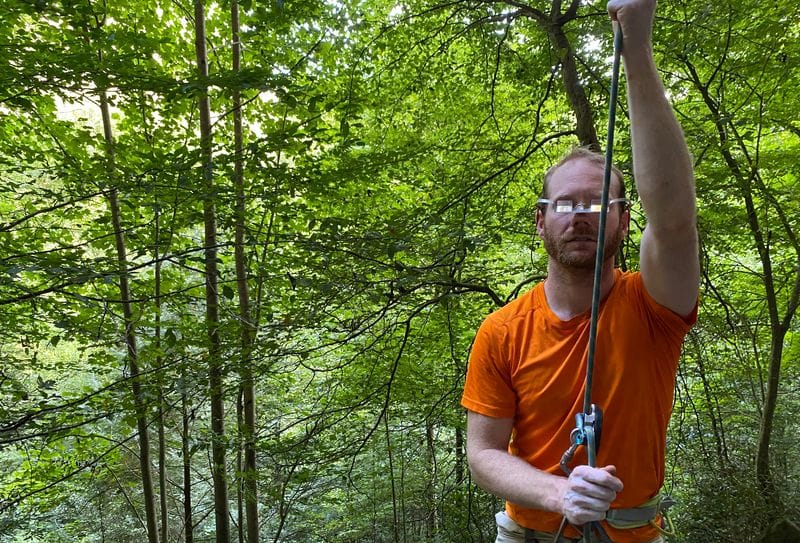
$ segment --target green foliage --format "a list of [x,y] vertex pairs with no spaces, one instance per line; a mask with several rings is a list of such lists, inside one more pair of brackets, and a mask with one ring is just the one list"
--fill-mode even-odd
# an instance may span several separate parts
[[[543,171],[574,142],[574,117],[560,80],[556,56],[539,21],[507,4],[242,2],[242,70],[231,69],[229,2],[206,3],[210,78],[197,77],[190,5],[171,2],[14,1],[0,5],[0,358],[0,538],[11,541],[143,541],[141,474],[134,441],[136,414],[125,353],[117,255],[107,196],[116,189],[127,247],[143,396],[153,437],[163,407],[170,541],[182,535],[182,461],[190,462],[197,538],[214,533],[208,450],[211,444],[204,295],[203,201],[212,200],[217,210],[220,325],[228,419],[229,477],[237,474],[236,404],[243,361],[234,254],[234,159],[244,159],[246,264],[257,336],[249,366],[256,380],[258,480],[262,536],[275,541],[489,541],[499,501],[471,485],[464,455],[464,416],[458,402],[473,332],[486,314],[545,274],[545,256],[534,239],[534,203]],[[668,488],[680,499],[674,514],[681,541],[753,541],[778,515],[798,519],[797,381],[800,375],[797,309],[798,255],[796,202],[800,137],[797,106],[798,6],[789,0],[770,3],[662,3],[654,40],[660,68],[696,160],[704,278],[699,322],[686,345],[670,437]],[[579,72],[599,126],[605,116],[610,35],[603,3],[582,3],[578,17],[563,28],[577,51]],[[776,496],[765,496],[754,467],[773,368],[780,369],[769,451]],[[208,90],[214,114],[214,192],[205,193],[198,142],[197,98]],[[235,156],[231,99],[241,92],[245,130],[244,157]],[[105,90],[112,106],[113,148],[106,146],[97,103]],[[623,103],[616,160],[630,172],[630,148]],[[188,425],[186,460],[180,451],[184,416]],[[624,265],[636,268],[636,249],[627,249]],[[530,10],[550,11],[545,2],[531,2]]]

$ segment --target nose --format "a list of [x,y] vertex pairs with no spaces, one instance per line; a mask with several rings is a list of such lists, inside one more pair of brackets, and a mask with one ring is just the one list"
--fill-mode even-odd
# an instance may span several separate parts
[[582,223],[589,224],[596,222],[600,214],[589,212],[573,212],[571,215],[571,224],[578,224]]

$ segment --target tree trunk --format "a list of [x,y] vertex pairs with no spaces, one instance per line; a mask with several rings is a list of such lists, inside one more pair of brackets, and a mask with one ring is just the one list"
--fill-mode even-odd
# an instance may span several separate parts
[[564,30],[565,25],[576,18],[580,4],[579,0],[572,0],[567,8],[562,12],[562,0],[552,0],[549,16],[535,10],[532,10],[541,27],[545,30],[560,62],[563,85],[572,110],[576,118],[576,130],[580,145],[588,147],[593,150],[601,151],[600,145],[594,125],[594,116],[578,71],[573,48]]
[[168,541],[168,521],[167,490],[166,483],[167,479],[166,468],[166,436],[164,419],[165,417],[165,411],[164,407],[165,401],[163,390],[163,386],[159,383],[158,403],[159,401],[158,416],[158,436],[159,478],[160,516],[160,537],[162,542]]
[[[795,283],[790,300],[782,319],[779,308],[769,238],[765,239],[764,231],[757,212],[755,200],[757,188],[767,193],[763,184],[759,188],[760,174],[758,160],[752,160],[747,153],[743,153],[745,164],[740,165],[731,148],[736,146],[740,149],[746,148],[730,119],[724,112],[709,90],[712,81],[703,82],[693,64],[684,58],[683,60],[691,80],[700,94],[713,119],[719,141],[719,150],[732,176],[736,180],[747,211],[748,224],[762,267],[762,278],[769,318],[771,339],[767,386],[764,397],[755,464],[756,478],[769,515],[773,521],[783,513],[784,506],[777,491],[770,465],[770,447],[778,396],[784,339],[797,308],[798,293],[800,289],[800,275],[795,276]],[[783,222],[790,237],[794,237],[788,223]]]
[[770,467],[770,447],[775,413],[777,404],[783,346],[784,332],[773,329],[769,368],[768,369],[767,388],[759,432],[758,446],[756,458],[756,474],[760,489],[768,506],[768,513],[772,522],[783,514],[783,505],[778,495],[776,485]]
[[[243,417],[239,430],[243,442],[244,454],[244,463],[241,473],[245,507],[247,542],[258,543],[259,537],[257,478],[255,435],[256,422],[255,399],[255,388],[252,369],[252,355],[256,329],[252,319],[245,249],[245,232],[246,202],[244,184],[243,148],[244,144],[242,124],[241,98],[239,89],[234,87],[232,96],[233,106],[235,157],[234,168],[234,183],[236,196],[235,213],[235,260],[241,334],[240,385],[241,389]],[[234,0],[231,5],[232,49],[232,67],[234,72],[239,72],[241,53],[238,1]]]
[[[159,378],[158,383],[158,444],[159,469],[159,487],[161,522],[161,541],[166,542],[168,538],[168,522],[166,456],[165,405],[163,378]],[[154,258],[155,262],[154,288],[155,300],[155,324],[154,329],[156,352],[160,354],[156,356],[156,367],[163,368],[163,358],[161,354],[161,314],[162,310],[161,295],[161,276],[162,264],[160,258],[160,215],[158,202],[156,202],[154,214],[155,230],[154,234],[155,240]]]
[[455,472],[456,480],[459,484],[465,482],[466,467],[465,469],[466,462],[465,458],[464,441],[463,430],[459,427],[457,427],[455,435],[455,448],[456,468]]
[[434,430],[433,422],[426,421],[426,459],[428,471],[428,479],[426,491],[426,535],[428,540],[433,540],[438,530],[438,518],[437,509],[436,490],[438,474],[436,457],[435,453]]
[[[237,448],[235,461],[237,474],[241,474],[237,477],[236,493],[237,505],[237,522],[238,542],[246,542],[245,527],[246,523],[245,519],[244,502],[244,480],[241,475],[244,470],[243,461],[243,445],[241,444]],[[239,428],[239,436],[242,440],[242,429],[244,425],[243,414],[243,403],[242,399],[243,393],[240,385],[239,393],[236,400],[236,412],[237,428]]]
[[182,448],[183,472],[183,517],[184,523],[185,543],[193,543],[193,529],[194,525],[192,509],[191,455],[189,443],[191,415],[189,409],[187,396],[184,385],[181,395],[182,419],[182,430],[181,434]]
[[[121,222],[117,188],[113,187],[109,195],[109,205],[111,210],[117,257],[119,280],[120,300],[122,305],[125,331],[124,336],[127,352],[127,358],[130,370],[132,392],[136,415],[139,447],[139,454],[145,510],[146,525],[149,543],[158,543],[158,533],[153,485],[150,463],[150,445],[147,424],[147,406],[142,393],[136,339],[135,326],[128,275],[126,245]],[[112,183],[115,176],[115,165],[114,144],[107,93],[100,91],[100,104],[106,147],[107,170]]]
[[[226,474],[226,461],[224,411],[223,367],[221,357],[221,348],[219,334],[219,312],[216,219],[214,196],[214,185],[210,102],[206,87],[199,98],[199,109],[201,136],[200,142],[203,164],[204,193],[203,198],[205,279],[206,322],[209,345],[208,358],[209,370],[209,394],[211,409],[211,423],[212,473],[214,492],[216,531],[216,542],[221,543],[230,543],[230,537],[228,493]],[[206,44],[204,6],[202,0],[194,0],[195,26],[195,45],[199,77],[204,86],[209,74]]]
[[391,484],[392,497],[393,525],[393,543],[400,543],[401,540],[399,528],[401,524],[405,533],[405,511],[403,506],[402,518],[404,522],[400,522],[400,517],[398,513],[398,506],[397,491],[395,483],[395,475],[390,429],[388,423],[388,411],[383,414],[384,420],[386,436],[387,455],[389,470],[388,476]]
[[730,466],[730,462],[724,437],[723,424],[723,419],[716,407],[716,396],[711,389],[711,384],[708,378],[705,367],[705,354],[701,346],[697,344],[697,338],[693,335],[691,337],[695,345],[695,349],[698,353],[695,360],[699,378],[702,384],[707,414],[710,421],[717,456],[715,464],[719,466]]

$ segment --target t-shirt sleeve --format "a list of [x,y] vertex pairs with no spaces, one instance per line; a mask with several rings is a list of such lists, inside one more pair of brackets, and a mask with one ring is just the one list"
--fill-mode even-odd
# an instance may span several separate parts
[[682,317],[671,310],[655,301],[648,292],[639,273],[636,278],[637,280],[633,282],[633,286],[638,296],[644,303],[650,316],[650,319],[655,321],[663,333],[674,338],[681,342],[688,331],[696,323],[698,306],[696,301],[695,307],[687,317]]
[[461,405],[471,411],[494,418],[513,418],[516,411],[517,398],[511,384],[510,365],[506,348],[504,327],[496,325],[491,316],[483,322],[476,335],[470,355],[464,391],[461,400]]

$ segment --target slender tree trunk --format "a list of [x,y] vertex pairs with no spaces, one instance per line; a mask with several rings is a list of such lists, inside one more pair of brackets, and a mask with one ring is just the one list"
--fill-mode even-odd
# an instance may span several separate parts
[[[159,487],[161,522],[161,541],[166,542],[168,538],[168,523],[166,458],[165,406],[163,379],[159,379],[158,388],[158,445],[159,467]],[[161,276],[162,264],[160,258],[160,214],[158,201],[156,203],[154,214],[155,228],[154,236],[155,240],[155,275],[154,279],[155,285],[155,328],[154,332],[156,352],[161,353],[161,314],[162,310],[161,295]],[[163,363],[163,357],[159,353],[156,358],[156,366],[161,369]]]
[[[241,475],[244,470],[243,447],[243,442],[237,447],[236,460],[236,469],[238,474],[236,487],[237,499],[237,523],[238,539],[241,543],[246,541],[245,529],[244,492],[244,479]],[[236,413],[237,427],[240,431],[239,435],[240,439],[243,439],[241,430],[244,426],[243,411],[242,391],[240,386],[239,394],[237,394],[236,407]]]
[[432,422],[426,421],[426,459],[428,470],[428,480],[426,494],[427,509],[426,514],[427,517],[426,522],[427,539],[432,540],[436,535],[438,528],[438,522],[436,492],[437,480],[438,475],[436,458],[435,454],[434,429]]
[[[109,205],[111,209],[118,265],[120,298],[122,305],[125,331],[124,335],[131,378],[132,392],[136,414],[140,465],[145,506],[146,525],[149,543],[158,543],[158,534],[153,486],[150,464],[150,445],[147,424],[147,406],[142,394],[134,319],[128,275],[126,245],[121,222],[117,188],[113,187],[109,195]],[[111,180],[116,179],[114,142],[107,93],[100,91],[100,105],[106,148],[107,170]]]
[[181,439],[182,445],[183,473],[183,514],[185,538],[185,543],[193,543],[193,529],[194,525],[192,507],[191,453],[189,443],[191,414],[189,408],[187,395],[184,386],[181,395],[182,425]]
[[547,35],[558,58],[561,69],[562,80],[568,100],[576,118],[576,133],[582,146],[586,146],[596,151],[600,151],[600,145],[594,125],[594,116],[578,71],[573,48],[564,30],[565,25],[576,19],[581,4],[580,0],[571,0],[565,10],[562,0],[551,0],[549,14],[528,4],[512,0],[502,0],[506,3],[518,10],[522,15],[532,18]]
[[[456,340],[452,320],[452,310],[458,311],[458,308],[453,308],[453,299],[445,298],[444,302],[446,311],[450,354],[451,360],[453,364],[453,382],[460,382],[464,375],[465,371],[464,365],[460,362],[460,358],[457,354],[456,347]],[[463,430],[461,425],[457,425],[455,429],[454,458],[455,456],[455,471],[456,483],[460,485],[465,482],[466,472],[465,445]],[[460,268],[453,272],[453,278],[460,277]],[[453,265],[456,265],[454,260]]]
[[105,543],[106,539],[106,527],[104,507],[105,493],[104,489],[101,489],[98,493],[98,508],[100,528],[100,538],[101,543]]
[[[212,473],[214,492],[216,531],[216,542],[221,543],[230,543],[230,530],[228,492],[226,473],[223,370],[219,332],[219,314],[216,215],[214,197],[214,184],[210,103],[206,87],[199,98],[199,108],[201,137],[200,142],[203,164],[204,192],[203,199],[206,321],[209,344],[208,360],[209,368],[209,395],[211,408],[212,452]],[[209,74],[206,44],[204,9],[203,0],[194,0],[195,26],[195,43],[198,71],[201,81],[206,82]]]
[[388,422],[388,412],[384,412],[384,419],[389,472],[388,476],[391,483],[393,520],[393,543],[401,543],[399,527],[401,523],[405,531],[405,512],[403,507],[402,516],[404,522],[400,522],[400,516],[398,512],[398,501],[395,481],[394,458],[393,460],[391,437]]
[[716,396],[712,390],[705,368],[705,354],[703,351],[702,346],[698,345],[696,336],[693,333],[690,337],[695,345],[695,349],[698,353],[695,361],[698,374],[703,387],[706,409],[710,422],[717,455],[716,464],[720,466],[729,466],[730,462],[727,452],[727,448],[725,442],[723,428],[723,420],[716,406]]
[[160,537],[162,542],[168,541],[168,519],[167,494],[166,481],[167,477],[166,470],[166,436],[164,419],[165,415],[164,405],[165,401],[164,395],[163,386],[159,384],[158,400],[159,404],[158,413],[158,445],[159,449],[158,453],[159,461],[159,486],[160,508]]
[[455,472],[456,480],[459,484],[464,482],[466,469],[465,468],[465,459],[464,440],[463,431],[460,427],[456,428],[455,437],[455,448],[456,468]]
[[[571,0],[565,10],[562,0],[551,0],[549,14],[527,5],[521,9],[523,14],[536,20],[538,24],[546,33],[559,61],[563,85],[572,110],[576,118],[576,133],[581,144],[599,152],[600,145],[594,125],[594,116],[578,71],[573,48],[564,30],[565,25],[576,19],[580,5],[580,0]],[[511,6],[519,7],[520,3],[508,1]]]
[[[239,88],[233,88],[233,107],[235,157],[234,168],[234,183],[236,195],[235,214],[235,260],[241,334],[241,351],[240,378],[243,418],[239,430],[242,437],[244,452],[244,464],[241,473],[246,515],[247,539],[248,543],[259,543],[256,452],[255,439],[256,418],[255,401],[255,388],[252,369],[252,355],[256,329],[252,319],[245,249],[245,237],[246,201],[244,183],[243,147],[244,143],[242,123],[241,98]],[[232,46],[233,72],[239,72],[241,53],[238,1],[233,0],[231,7]]]

